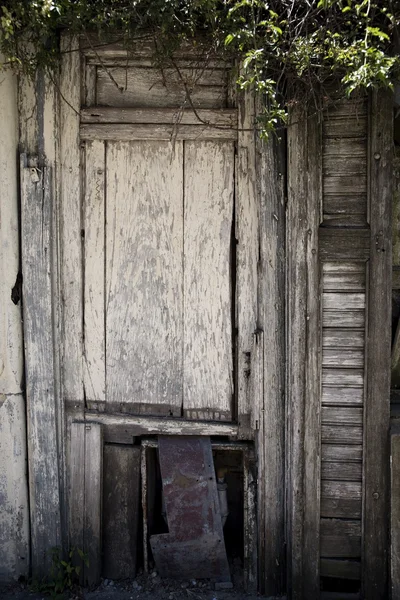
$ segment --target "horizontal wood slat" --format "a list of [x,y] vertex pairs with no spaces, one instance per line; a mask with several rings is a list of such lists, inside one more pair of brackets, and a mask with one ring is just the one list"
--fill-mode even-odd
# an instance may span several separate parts
[[326,405],[362,405],[364,396],[364,391],[362,387],[348,387],[337,385],[333,385],[331,386],[323,386],[322,391],[322,403]]
[[345,462],[352,462],[350,461],[359,462],[362,460],[362,445],[342,445],[330,444],[322,443],[321,452],[322,461]]
[[196,113],[192,109],[156,108],[124,108],[102,107],[93,107],[81,109],[81,123],[86,124],[92,123],[103,124],[116,124],[120,123],[135,124],[154,124],[185,125],[200,125],[205,126],[212,125],[221,126],[225,128],[236,128],[238,120],[238,113],[236,109],[215,109],[203,110],[199,109]]
[[323,327],[342,328],[346,328],[353,329],[357,328],[362,329],[365,327],[365,311],[363,310],[324,310],[322,315]]
[[320,258],[323,260],[334,260],[338,261],[343,260],[367,260],[369,257],[371,241],[370,238],[370,230],[366,228],[362,229],[348,228],[349,229],[331,228],[327,228],[321,227],[319,233],[319,246]]
[[[327,558],[322,558],[320,566],[321,577],[337,578],[342,579],[359,580],[361,575],[361,565],[360,561],[354,560],[337,559]],[[334,595],[335,600],[338,600],[339,596]]]
[[329,519],[321,518],[321,557],[332,557],[359,558],[361,555],[361,521],[357,520],[349,520]]
[[363,419],[363,412],[362,408],[348,407],[324,406],[323,405],[321,414],[322,424],[331,424],[342,425],[346,424],[355,425],[362,425]]
[[354,444],[361,444],[363,439],[363,431],[361,426],[351,426],[329,425],[323,425],[321,427],[321,439],[323,443]]
[[344,369],[323,367],[322,372],[322,384],[327,385],[357,387],[362,387],[364,382],[364,373],[362,369],[350,369],[352,368]]
[[334,462],[324,461],[321,466],[321,476],[322,480],[341,481],[362,481],[362,464],[354,462],[350,463],[340,462]]
[[322,341],[323,348],[338,348],[342,349],[353,348],[358,348],[364,350],[365,342],[365,332],[362,330],[341,329],[329,328],[323,328]]
[[323,132],[324,137],[345,138],[365,138],[367,131],[367,114],[361,114],[355,118],[348,115],[333,116],[329,116],[324,119]]
[[109,141],[158,140],[164,140],[168,141],[179,140],[237,140],[237,131],[229,127],[216,127],[204,125],[191,125],[145,124],[93,124],[83,124],[80,128],[80,135],[82,140],[93,140],[97,139]]

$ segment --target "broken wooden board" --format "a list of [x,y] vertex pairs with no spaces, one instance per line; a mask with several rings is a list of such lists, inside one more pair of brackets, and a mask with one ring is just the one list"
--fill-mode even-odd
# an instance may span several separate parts
[[158,436],[159,456],[165,506],[167,517],[169,533],[151,536],[150,542],[156,566],[161,576],[180,579],[197,578],[212,578],[218,583],[230,584],[230,576],[224,541],[212,453],[210,437],[185,436],[179,437]]

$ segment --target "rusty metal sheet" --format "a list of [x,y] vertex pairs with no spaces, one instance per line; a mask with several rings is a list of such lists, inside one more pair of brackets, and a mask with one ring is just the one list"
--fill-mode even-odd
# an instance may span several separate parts
[[156,566],[161,576],[179,578],[210,578],[218,582],[231,582],[223,534],[210,437],[186,436],[158,436],[159,457],[163,488],[164,501],[167,518],[169,533],[151,536],[150,542]]

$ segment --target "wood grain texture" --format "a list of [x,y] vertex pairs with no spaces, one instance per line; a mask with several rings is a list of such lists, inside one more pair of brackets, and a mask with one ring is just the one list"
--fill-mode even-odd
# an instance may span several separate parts
[[363,440],[363,430],[362,426],[354,426],[330,425],[323,424],[321,428],[321,438],[323,443],[352,444],[361,444]]
[[187,101],[187,89],[191,92],[191,100],[196,107],[207,108],[220,108],[226,106],[227,98],[228,70],[224,69],[205,69],[202,65],[202,69],[190,69],[180,68],[180,77],[176,69],[164,69],[163,72],[155,68],[129,67],[98,68],[96,92],[97,103],[101,106],[126,107],[164,107],[172,108],[184,106]]
[[250,89],[238,95],[238,121],[239,127],[236,163],[235,215],[236,259],[236,293],[235,304],[237,336],[236,340],[237,354],[236,360],[237,374],[237,417],[244,438],[249,437],[252,401],[248,375],[252,368],[252,358],[251,353],[253,341],[253,335],[257,327],[257,267],[259,248],[259,215],[256,182],[255,110],[255,99],[254,90]]
[[91,401],[105,402],[105,321],[104,317],[105,311],[104,291],[105,287],[105,154],[105,148],[102,141],[86,142],[85,151],[85,176],[83,210],[83,218],[85,235],[84,242],[84,384],[86,400]]
[[146,108],[114,108],[97,106],[81,110],[81,123],[116,124],[124,123],[127,124],[154,124],[187,125],[216,125],[220,127],[237,128],[238,120],[238,113],[237,109],[200,109],[195,112],[191,109],[172,109],[156,107],[150,109]]
[[364,366],[364,348],[356,349],[330,348],[326,347],[324,350],[322,362],[323,366],[340,368],[343,367],[350,367],[355,368]]
[[348,407],[327,406],[323,406],[321,413],[321,419],[322,423],[327,424],[335,424],[339,425],[343,424],[358,425],[362,426],[363,422],[363,412],[362,408]]
[[230,258],[233,217],[234,173],[234,149],[231,143],[185,142],[184,159],[184,192],[185,202],[184,225],[184,336],[183,359],[183,404],[184,412],[197,409],[221,411],[220,419],[231,420],[233,387],[231,262]]
[[321,521],[321,557],[352,558],[360,558],[361,554],[361,520],[350,520],[328,519],[323,518]]
[[332,481],[322,481],[321,488],[321,517],[331,517],[353,519],[361,517],[362,482]]
[[365,309],[349,310],[330,310],[324,309],[322,317],[324,329],[332,327],[332,328],[365,329]]
[[348,369],[338,368],[324,367],[322,373],[322,382],[324,386],[339,386],[362,387],[364,382],[364,373],[363,369],[358,368],[346,368]]
[[54,376],[54,356],[52,318],[51,246],[52,234],[51,226],[52,198],[51,169],[45,168],[27,167],[26,156],[22,154],[20,167],[21,187],[21,224],[23,284],[23,305],[28,433],[29,478],[32,556],[32,571],[35,577],[41,578],[47,574],[52,564],[51,548],[61,545],[61,520],[60,509],[58,452]]
[[[85,501],[85,424],[72,422],[69,429],[68,458],[68,464],[69,470],[68,474],[69,488],[68,506],[69,508],[69,547],[83,550],[84,546]],[[84,564],[81,557],[74,555],[74,565],[80,568],[79,580],[83,585],[84,569]]]
[[81,190],[79,122],[81,73],[80,68],[79,43],[77,38],[63,35],[61,39],[61,49],[62,55],[60,87],[60,236],[62,241],[60,262],[61,291],[63,307],[62,314],[63,347],[62,352],[63,392],[65,399],[74,401],[78,404],[83,404],[83,353],[82,348],[83,326],[83,311],[81,221]]
[[140,489],[140,464],[141,450],[139,446],[124,446],[112,444],[104,446],[103,506],[102,520],[103,524],[103,576],[113,580],[127,579],[135,577],[138,542],[138,532]]
[[370,158],[369,175],[370,197],[371,250],[369,281],[368,342],[367,365],[367,394],[365,406],[364,505],[363,559],[363,573],[362,578],[364,595],[367,600],[377,600],[387,597],[388,589],[387,568],[388,546],[388,491],[389,475],[388,471],[389,443],[389,416],[391,328],[391,236],[393,132],[392,107],[393,98],[391,92],[380,92],[371,94],[370,107]]
[[290,425],[288,444],[289,494],[289,559],[288,580],[292,582],[292,598],[310,598],[319,596],[319,516],[320,494],[320,414],[320,293],[318,232],[321,210],[321,133],[319,120],[307,116],[300,109],[292,114],[293,123],[288,131],[288,168],[289,180],[287,241],[288,257],[288,418]]
[[345,229],[335,228],[321,228],[319,233],[320,247],[320,254],[321,260],[351,261],[354,260],[365,261],[369,259],[370,245],[370,230],[366,228],[362,229],[353,229],[349,227]]
[[85,502],[84,517],[84,551],[87,556],[88,564],[84,569],[84,581],[85,585],[92,586],[100,584],[101,568],[102,534],[102,492],[103,470],[103,450],[102,429],[101,425],[93,423],[89,424],[85,423],[85,446],[84,469],[85,474],[84,489]]
[[[361,565],[360,561],[356,560],[335,559],[329,558],[322,558],[320,564],[321,576],[324,577],[353,580],[359,580],[361,575]],[[337,595],[334,600],[338,600]]]
[[347,349],[351,348],[364,349],[365,341],[365,333],[363,330],[341,329],[324,327],[323,332],[323,339],[322,343],[324,348],[334,348]]
[[346,387],[339,384],[335,385],[323,386],[322,391],[322,403],[325,405],[355,405],[359,406],[363,404],[364,396],[364,389],[361,387],[358,388],[354,387]]
[[352,446],[344,445],[333,445],[322,443],[321,456],[322,461],[334,461],[338,462],[342,461],[347,462],[352,461],[361,462],[362,458],[362,445],[357,446],[351,445]]
[[200,435],[225,436],[234,438],[238,438],[238,427],[235,423],[219,422],[208,423],[203,421],[189,421],[185,419],[158,417],[151,417],[124,415],[119,415],[87,411],[86,414],[88,419],[92,422],[103,424],[106,431],[108,427],[112,428],[116,436],[118,430],[123,435],[137,436],[144,435]]
[[258,501],[260,553],[260,577],[261,591],[267,595],[279,596],[285,590],[284,573],[284,541],[285,502],[284,498],[285,436],[284,426],[285,418],[285,274],[285,181],[284,146],[273,136],[268,142],[258,142],[258,172],[260,207],[260,250],[258,296],[259,325],[263,330],[263,397],[262,410],[256,417],[260,423],[260,430],[258,434],[258,455],[259,465],[258,488]]
[[321,476],[322,480],[343,481],[362,481],[362,463],[330,462],[323,462],[321,466]]
[[197,124],[191,125],[180,125],[158,124],[154,125],[144,124],[83,124],[80,128],[80,135],[82,139],[87,140],[129,141],[138,140],[164,140],[168,141],[179,140],[237,140],[237,130],[229,127],[216,127],[212,125]]
[[117,142],[108,145],[106,160],[107,193],[106,220],[106,370],[107,402],[115,405],[131,402],[134,412],[180,415],[182,403],[182,336],[183,297],[182,290],[183,207],[183,143],[176,142],[174,152],[168,142],[141,142],[131,143]]

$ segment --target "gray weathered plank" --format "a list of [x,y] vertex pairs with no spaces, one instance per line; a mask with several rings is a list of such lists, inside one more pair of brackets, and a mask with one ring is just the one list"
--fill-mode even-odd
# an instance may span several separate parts
[[364,366],[364,351],[362,348],[358,349],[328,348],[324,348],[323,353],[322,362],[323,366],[334,367],[351,367],[355,368]]
[[391,325],[391,240],[393,125],[392,111],[393,101],[391,92],[373,92],[370,101],[370,160],[369,175],[370,197],[371,249],[369,280],[368,342],[367,361],[367,393],[365,405],[364,503],[363,566],[362,578],[364,595],[367,600],[376,600],[386,598],[388,593],[387,563],[388,549],[388,497],[389,420]]
[[285,239],[285,230],[284,147],[274,135],[268,142],[259,142],[257,178],[259,182],[260,208],[260,247],[258,309],[260,326],[263,330],[264,345],[263,372],[263,411],[256,417],[260,423],[260,430],[258,436],[259,460],[258,491],[258,528],[260,555],[260,570],[259,579],[262,593],[272,596],[280,595],[284,590],[284,549],[285,495],[284,480],[285,434],[284,430],[285,410],[284,392],[285,386],[285,259],[284,249]]
[[97,87],[96,91],[97,103],[102,106],[125,107],[180,107],[187,104],[187,90],[190,90],[190,96],[194,106],[204,108],[221,108],[226,106],[227,100],[228,70],[224,69],[205,69],[203,65],[200,70],[190,69],[180,69],[182,80],[178,75],[177,69],[166,69],[162,72],[155,68],[134,68],[112,67],[106,69],[99,67],[97,73]]
[[84,569],[84,584],[91,586],[100,584],[101,568],[102,536],[102,499],[103,453],[102,426],[95,423],[85,423],[85,445],[84,468],[85,475],[84,488],[85,507],[84,510],[84,551],[86,555],[88,563]]
[[22,154],[20,167],[21,187],[21,224],[23,284],[23,307],[27,406],[29,428],[28,442],[32,556],[32,569],[34,576],[39,578],[48,574],[52,564],[51,548],[61,545],[61,525],[59,483],[59,470],[54,378],[53,316],[52,303],[53,294],[51,277],[52,209],[52,189],[50,168],[27,167],[26,156]]
[[257,327],[257,270],[259,249],[261,240],[259,230],[258,198],[256,186],[257,176],[262,176],[256,172],[255,119],[255,91],[250,89],[238,95],[238,118],[240,130],[238,134],[238,153],[236,159],[235,204],[235,236],[237,241],[236,248],[236,296],[235,300],[237,336],[236,340],[237,352],[237,417],[244,437],[249,437],[252,402],[248,374],[252,367],[253,358],[251,354],[253,342],[253,335]]
[[[359,580],[361,575],[361,565],[360,561],[354,560],[335,559],[329,558],[323,558],[321,561],[321,576],[324,577],[344,579],[355,580]],[[335,594],[335,600],[339,599]]]
[[321,476],[322,480],[341,481],[362,481],[362,466],[361,462],[358,463],[354,462],[350,463],[342,462],[333,462],[327,461],[322,463],[321,470]]
[[81,110],[81,123],[117,124],[121,123],[132,124],[163,124],[196,125],[206,124],[232,128],[237,128],[238,122],[238,113],[237,109],[201,109],[195,112],[191,109],[174,109],[154,107],[150,109],[142,108],[117,108],[97,106]]
[[[69,473],[68,471],[69,491],[68,505],[69,511],[69,547],[84,550],[85,496],[85,424],[82,422],[78,423],[72,422],[69,429],[70,433],[68,448],[68,457]],[[79,556],[75,555],[74,560],[74,565],[80,568],[79,578],[81,584],[83,584],[84,568],[84,564],[82,560]]]
[[231,143],[185,142],[184,159],[184,194],[185,200],[184,223],[184,338],[183,361],[184,365],[183,396],[184,414],[190,416],[190,411],[209,410],[215,411],[214,419],[231,420],[233,388],[232,372],[233,368],[232,343],[232,305],[230,259],[233,218],[234,174],[234,149]]
[[[169,419],[164,417],[150,417],[110,414],[91,411],[86,412],[87,417],[91,422],[95,422],[103,424],[105,429],[109,428],[115,436],[119,430],[123,437],[131,436],[129,437],[144,435],[199,435],[226,436],[234,438],[238,438],[238,427],[236,423],[220,422],[207,423],[207,422],[174,418]],[[118,439],[119,444],[123,442]]]
[[80,69],[79,43],[76,37],[63,35],[61,39],[61,48],[62,56],[60,86],[60,207],[61,267],[61,290],[63,301],[62,321],[63,325],[63,349],[62,353],[63,391],[64,397],[79,404],[83,404],[83,362],[82,341],[83,335],[82,300],[83,296],[82,285],[82,251],[81,228],[81,190],[79,121],[81,76]]
[[106,341],[107,403],[117,406],[129,402],[133,412],[180,416],[182,403],[182,303],[183,193],[183,144],[177,141],[174,149],[168,142],[141,142],[133,143],[120,142],[108,144],[106,158],[107,201],[106,248]]
[[[365,291],[366,279],[365,266],[361,263],[347,263],[358,269],[353,272],[336,270],[338,271],[323,271],[323,288],[325,292],[331,291],[342,292],[360,292]],[[323,266],[325,267],[326,263]]]
[[370,230],[366,228],[362,229],[342,228],[321,228],[319,233],[320,245],[320,254],[321,260],[352,261],[357,261],[368,260],[370,248]]
[[88,140],[124,141],[145,140],[164,140],[168,141],[175,140],[237,140],[237,130],[230,127],[218,127],[201,124],[189,125],[182,125],[178,123],[177,125],[161,124],[83,124],[80,128],[80,133],[81,139]]
[[321,518],[321,557],[330,557],[359,558],[361,555],[361,520],[349,520],[331,519]]
[[83,209],[83,221],[85,234],[84,243],[84,381],[86,401],[105,402],[105,301],[104,297],[105,281],[105,165],[105,150],[104,143],[99,141],[85,143],[85,179]]
[[323,424],[335,424],[340,425],[344,424],[355,425],[363,425],[363,408],[347,407],[323,406],[321,413],[321,419]]
[[329,444],[323,443],[322,446],[321,455],[322,461],[348,462],[353,461],[357,462],[361,462],[362,458],[362,445],[357,446],[355,445],[343,445]]
[[338,481],[322,481],[321,486],[321,517],[331,517],[353,519],[361,517],[361,506],[362,486],[362,482]]
[[324,198],[329,195],[348,195],[349,198],[353,195],[360,196],[364,196],[366,201],[367,185],[367,181],[366,174],[349,175],[345,174],[336,174],[334,175],[325,175],[323,178],[323,188]]
[[344,115],[331,114],[324,117],[323,134],[325,138],[329,137],[345,139],[348,138],[365,138],[367,134],[367,114],[359,114],[358,116]]
[[325,292],[323,295],[323,310],[356,310],[365,308],[365,293],[355,293],[345,292],[341,293]]
[[141,451],[139,446],[122,446],[113,444],[104,446],[103,504],[103,576],[113,580],[135,578],[138,541],[137,537],[138,531],[140,488],[140,461]]
[[323,424],[321,428],[321,439],[323,443],[354,444],[361,444],[363,440],[363,430],[362,426],[353,426],[331,425],[327,425]]
[[288,519],[289,553],[288,576],[292,584],[292,598],[317,597],[319,593],[319,566],[320,442],[320,373],[319,354],[320,322],[319,297],[320,293],[318,228],[320,224],[322,157],[320,124],[317,117],[309,117],[299,109],[291,114],[292,123],[288,130],[288,170],[289,178],[287,242],[288,248],[288,365],[288,418],[291,425],[288,442]]
[[340,329],[324,327],[322,335],[322,340],[323,348],[338,348],[342,349],[353,348],[358,348],[364,350],[365,342],[365,332],[362,330]]
[[323,385],[358,387],[362,387],[364,382],[364,374],[363,369],[351,368],[343,369],[327,367],[324,367],[322,373],[322,381]]
[[338,385],[322,386],[322,403],[326,405],[356,405],[358,406],[363,404],[364,396],[364,389],[361,387],[348,387],[342,386]]
[[365,310],[328,310],[324,310],[322,316],[324,328],[346,328],[353,329],[357,328],[362,329],[365,327]]
[[349,175],[355,175],[364,174],[366,177],[367,171],[367,157],[365,152],[365,156],[339,155],[333,155],[323,161],[323,175],[326,176]]

